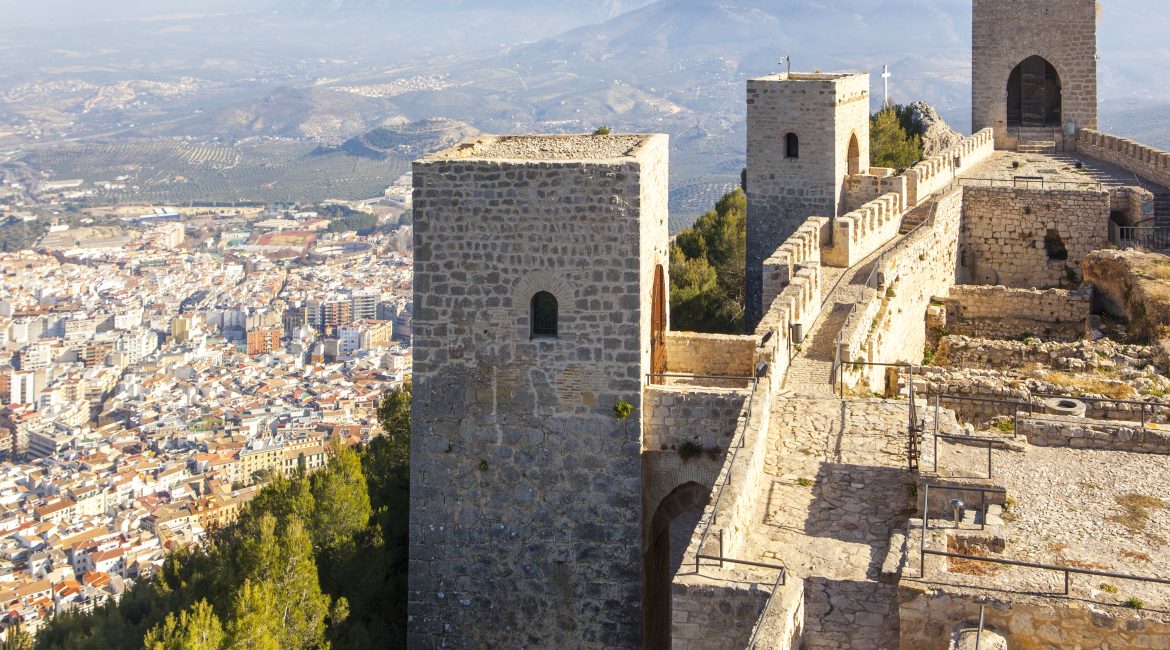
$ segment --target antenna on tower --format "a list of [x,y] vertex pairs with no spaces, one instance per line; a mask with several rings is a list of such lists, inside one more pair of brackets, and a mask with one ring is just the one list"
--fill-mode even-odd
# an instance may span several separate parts
[[786,66],[786,73],[790,75],[791,73],[791,59],[790,55],[784,55],[779,61],[779,65]]

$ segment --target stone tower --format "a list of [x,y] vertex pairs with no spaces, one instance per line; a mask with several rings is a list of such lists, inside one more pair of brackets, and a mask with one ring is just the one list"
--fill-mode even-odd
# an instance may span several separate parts
[[[635,648],[641,646],[642,449],[641,396],[661,341],[667,318],[665,272],[668,261],[668,142],[665,135],[481,137],[414,163],[415,264],[413,436],[411,454],[409,645],[413,648]],[[622,422],[614,414],[619,400],[635,406],[634,416]]]
[[1012,148],[1021,140],[1050,140],[1068,128],[1097,129],[1097,49],[1096,38],[1097,4],[1094,0],[974,0],[973,12],[972,89],[972,127],[974,132],[990,127],[994,128],[997,148]]
[[746,291],[746,324],[750,331],[763,315],[762,294],[762,263],[810,216],[835,217],[842,208],[842,192],[846,176],[869,171],[869,74],[781,73],[747,81],[747,192],[748,202]]

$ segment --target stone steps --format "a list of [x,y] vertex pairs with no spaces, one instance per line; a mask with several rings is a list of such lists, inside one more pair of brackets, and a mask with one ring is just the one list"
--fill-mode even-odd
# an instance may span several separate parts
[[1057,143],[1054,141],[1021,141],[1017,148],[1018,153],[1025,153],[1053,155],[1057,153]]

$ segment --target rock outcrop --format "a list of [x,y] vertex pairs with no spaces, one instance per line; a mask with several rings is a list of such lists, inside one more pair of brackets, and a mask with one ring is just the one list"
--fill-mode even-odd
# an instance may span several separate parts
[[963,139],[963,135],[951,128],[939,115],[932,106],[922,101],[911,103],[910,108],[915,112],[919,121],[923,127],[922,141],[924,158],[928,158],[960,143]]

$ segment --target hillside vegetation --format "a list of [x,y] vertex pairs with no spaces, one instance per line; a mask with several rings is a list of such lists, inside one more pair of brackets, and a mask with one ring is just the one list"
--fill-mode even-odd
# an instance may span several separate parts
[[213,534],[203,549],[175,551],[153,579],[136,585],[118,604],[109,604],[88,615],[66,615],[53,620],[37,635],[38,648],[69,650],[93,650],[113,648],[160,650],[285,650],[319,648],[405,648],[407,545],[409,486],[410,385],[386,395],[380,408],[380,420],[387,433],[362,450],[335,449],[328,467],[308,476],[274,480],[245,507],[236,523]]

